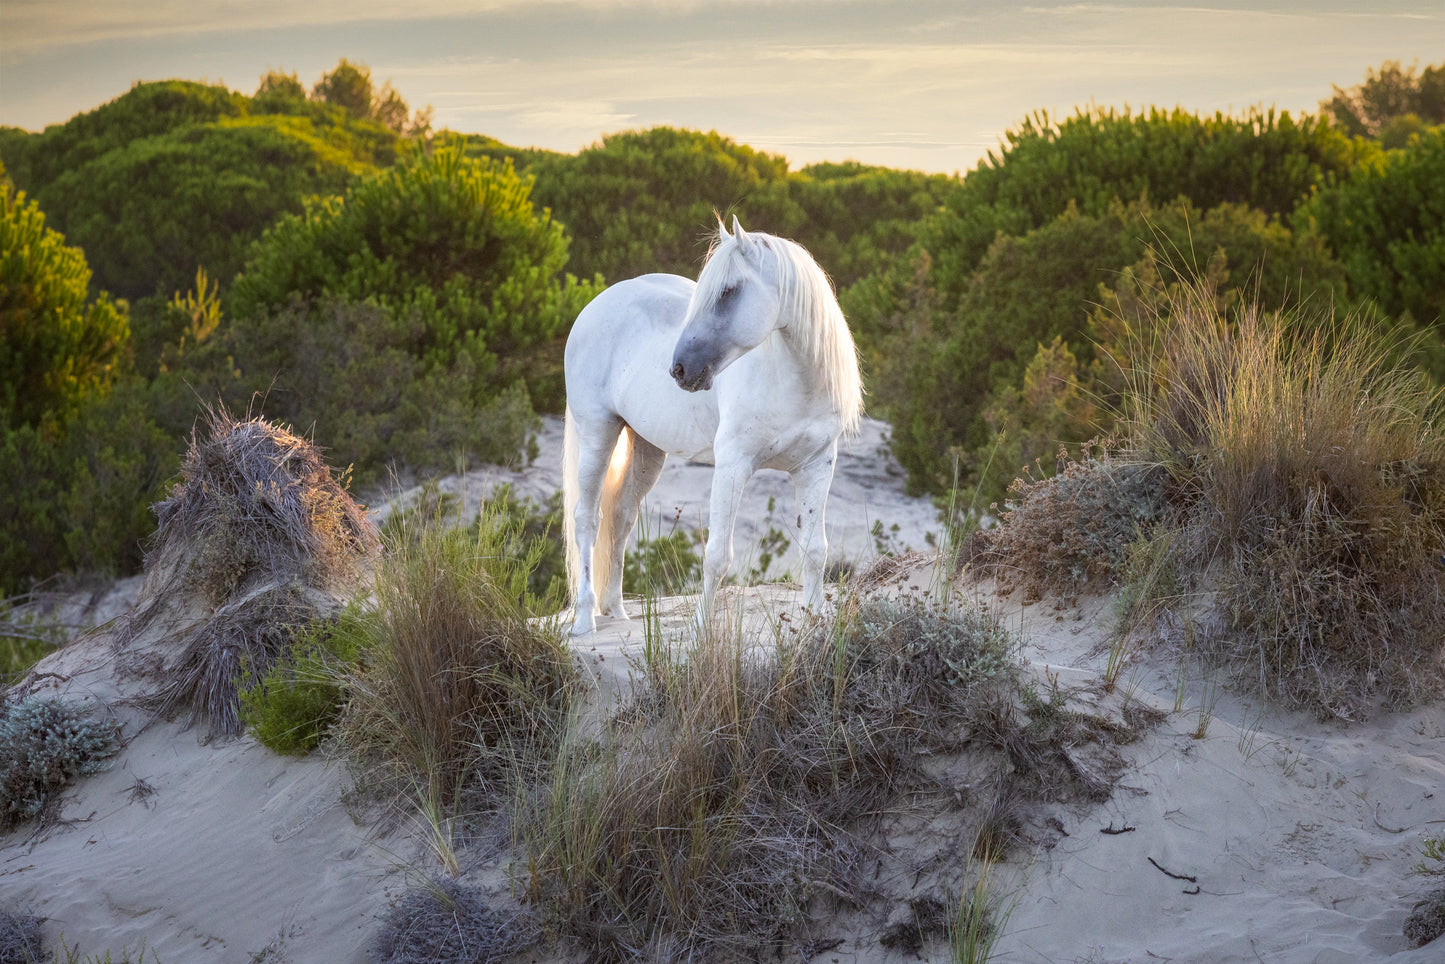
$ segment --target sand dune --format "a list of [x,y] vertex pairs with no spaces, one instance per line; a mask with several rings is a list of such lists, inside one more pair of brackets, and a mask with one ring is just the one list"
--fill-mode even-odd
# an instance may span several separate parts
[[[1364,725],[1327,724],[1237,697],[1214,681],[1177,678],[1175,661],[1163,652],[1142,654],[1125,671],[1117,694],[1161,711],[1164,721],[1121,750],[1129,767],[1106,803],[1042,810],[1024,833],[1030,845],[1001,868],[1015,904],[997,960],[1027,962],[1207,961],[1322,962],[1388,961],[1411,964],[1445,960],[1440,943],[1411,952],[1400,930],[1405,916],[1429,883],[1410,873],[1423,831],[1445,829],[1445,704],[1377,714]],[[60,823],[40,832],[25,826],[0,839],[0,900],[48,918],[47,933],[93,955],[147,946],[164,964],[252,961],[361,962],[380,915],[420,874],[433,871],[423,845],[404,831],[379,838],[353,819],[345,804],[346,772],[322,752],[303,759],[278,757],[248,738],[204,744],[202,730],[149,719],[123,702],[141,684],[120,677],[107,629],[80,637],[40,664],[38,687],[102,706],[122,721],[127,745],[110,771],[82,779],[65,797]],[[901,472],[879,449],[885,427],[872,422],[841,463],[828,513],[835,556],[864,564],[876,550],[872,524],[881,520],[895,547],[923,548],[939,525],[929,502],[903,496]],[[984,583],[961,590],[1018,632],[1037,674],[1096,699],[1112,617],[1109,599],[1085,599],[1074,608],[996,598]],[[576,645],[579,658],[605,693],[628,686],[628,658],[640,644],[639,624],[611,620]],[[703,520],[709,469],[674,463],[648,504],[659,519]],[[519,494],[542,498],[557,488],[557,466],[546,461],[517,473],[485,468],[443,484],[471,502],[497,482],[512,481]],[[776,498],[775,519],[792,501],[782,476],[753,482],[739,529],[739,553],[769,529],[768,498]],[[814,959],[830,962],[913,960],[839,924],[846,943]],[[799,595],[788,585],[733,592],[731,604],[753,614],[785,610]],[[692,602],[676,599],[662,605],[669,626],[681,628]],[[946,960],[941,947],[924,959]]]

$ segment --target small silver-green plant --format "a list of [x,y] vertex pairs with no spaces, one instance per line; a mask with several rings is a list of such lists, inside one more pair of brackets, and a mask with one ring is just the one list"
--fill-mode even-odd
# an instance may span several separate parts
[[118,726],[112,722],[92,719],[77,705],[55,698],[32,695],[0,702],[0,830],[39,816],[51,799],[75,778],[105,769],[118,748]]

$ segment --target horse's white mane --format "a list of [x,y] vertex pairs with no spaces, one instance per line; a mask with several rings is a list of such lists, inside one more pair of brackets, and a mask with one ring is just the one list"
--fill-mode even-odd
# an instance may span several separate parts
[[[780,313],[785,328],[783,332],[812,370],[820,374],[829,400],[839,415],[845,435],[856,434],[863,409],[863,392],[856,347],[829,278],[808,252],[794,241],[760,232],[747,232],[747,239],[773,253],[778,270]],[[740,275],[734,263],[743,256],[735,238],[721,223],[697,282],[696,301],[701,304],[713,304]]]

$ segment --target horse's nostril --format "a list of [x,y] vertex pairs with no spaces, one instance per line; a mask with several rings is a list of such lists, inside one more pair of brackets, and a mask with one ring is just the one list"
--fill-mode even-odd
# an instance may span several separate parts
[[675,362],[670,370],[670,375],[675,379],[673,380],[681,381],[685,373],[684,368],[681,362]]

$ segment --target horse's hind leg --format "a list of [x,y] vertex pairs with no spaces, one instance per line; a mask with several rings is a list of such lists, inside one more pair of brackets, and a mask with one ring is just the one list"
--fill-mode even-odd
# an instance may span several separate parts
[[823,586],[827,556],[827,540],[824,516],[826,502],[833,477],[836,459],[836,442],[824,456],[804,466],[792,474],[798,505],[799,545],[803,558],[803,584],[805,605],[816,612],[821,610],[823,599]]
[[578,498],[574,511],[575,538],[578,557],[578,583],[575,593],[575,620],[571,634],[580,635],[594,631],[597,606],[597,598],[594,588],[593,552],[598,536],[602,490],[612,455],[623,427],[621,419],[614,419],[595,422],[576,421],[578,452],[577,475]]
[[604,576],[604,590],[600,605],[601,612],[624,619],[628,618],[623,604],[623,570],[626,544],[636,525],[642,501],[658,480],[666,460],[666,452],[643,439],[632,432],[632,457],[616,500],[616,516],[611,527],[612,546],[608,561],[612,570]]

